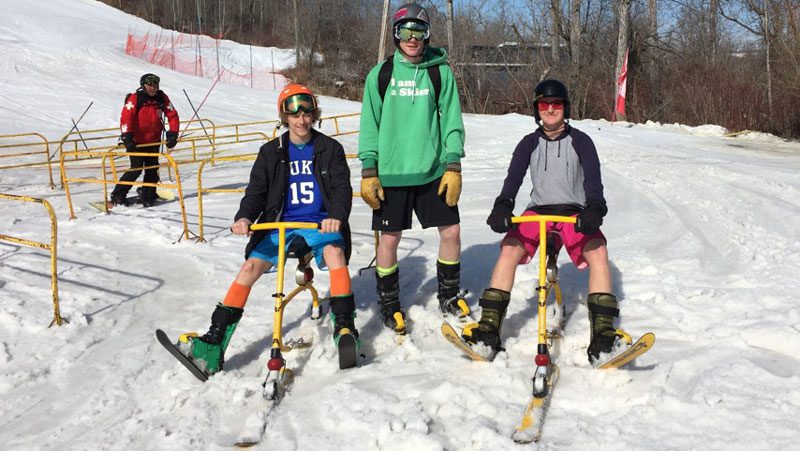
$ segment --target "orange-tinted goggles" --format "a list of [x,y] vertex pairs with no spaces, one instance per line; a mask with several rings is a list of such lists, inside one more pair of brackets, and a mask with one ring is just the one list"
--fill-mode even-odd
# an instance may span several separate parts
[[292,114],[296,114],[301,111],[307,113],[311,113],[316,110],[316,103],[313,96],[306,94],[295,94],[285,99],[281,107],[282,113]]

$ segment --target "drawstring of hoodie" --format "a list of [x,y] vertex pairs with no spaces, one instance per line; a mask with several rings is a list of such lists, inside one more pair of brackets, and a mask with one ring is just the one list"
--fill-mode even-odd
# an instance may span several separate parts
[[[547,171],[548,157],[549,143],[552,142],[548,139],[544,139],[545,143],[545,161],[544,170]],[[557,142],[557,158],[561,158],[561,140],[560,138]]]
[[545,166],[544,168],[545,172],[547,171],[548,155],[549,142],[546,139],[545,141]]

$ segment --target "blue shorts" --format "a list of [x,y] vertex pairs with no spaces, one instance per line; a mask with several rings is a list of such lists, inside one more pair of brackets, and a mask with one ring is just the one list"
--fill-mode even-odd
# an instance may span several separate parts
[[[330,233],[323,233],[316,229],[292,229],[286,231],[286,246],[287,250],[294,237],[300,237],[304,238],[308,246],[311,248],[316,260],[317,265],[321,270],[326,267],[323,256],[323,249],[329,245],[337,245],[344,249],[344,240],[342,234],[338,232]],[[278,247],[279,235],[277,230],[276,230],[260,241],[248,258],[256,258],[271,263],[275,268],[278,262]]]

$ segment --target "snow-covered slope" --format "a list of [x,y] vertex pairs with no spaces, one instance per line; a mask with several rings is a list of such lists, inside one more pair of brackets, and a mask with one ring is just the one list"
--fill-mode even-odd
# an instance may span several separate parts
[[[634,335],[653,330],[658,337],[655,348],[627,371],[600,372],[587,365],[586,273],[576,271],[562,255],[560,273],[569,316],[558,362],[562,370],[540,446],[553,449],[789,449],[796,446],[800,411],[800,309],[796,300],[800,262],[800,145],[765,136],[725,138],[718,127],[613,124],[585,119],[572,124],[591,135],[599,150],[610,211],[605,221],[616,292],[621,299],[622,326]],[[105,217],[84,205],[103,196],[99,185],[74,185],[77,220],[69,221],[64,192],[49,190],[43,170],[0,171],[0,192],[43,197],[54,205],[59,219],[58,276],[62,313],[71,323],[47,329],[52,317],[47,253],[0,240],[0,439],[5,449],[225,449],[263,415],[266,404],[259,395],[271,336],[274,273],[257,283],[228,353],[225,371],[201,385],[155,342],[153,331],[160,327],[172,334],[206,329],[214,304],[221,299],[240,265],[245,242],[226,231],[239,202],[236,194],[208,195],[204,204],[207,244],[178,241],[180,214],[175,202],[150,209],[127,208]],[[298,370],[296,385],[268,419],[261,449],[517,449],[509,438],[528,398],[535,346],[535,265],[520,267],[503,335],[508,352],[489,365],[469,362],[439,336],[435,293],[436,232],[416,227],[405,235],[400,251],[402,300],[413,323],[410,337],[399,347],[381,323],[374,301],[373,272],[358,273],[373,257],[369,209],[356,198],[353,209],[354,248],[351,270],[366,358],[360,368],[339,372],[327,322],[319,326],[306,319],[308,303],[303,295],[286,308],[286,338],[314,337],[312,350],[286,356]],[[0,29],[0,134],[36,131],[58,138],[90,101],[96,102],[82,123],[88,128],[116,126],[123,95],[136,87],[141,73],[155,71],[183,117],[191,116],[180,89],[200,99],[213,82],[149,66],[122,53],[128,26],[147,29],[147,23],[90,0],[1,1]],[[516,142],[534,127],[531,117],[465,115],[467,138],[462,202],[462,280],[473,304],[489,280],[500,238],[484,224]],[[273,118],[276,93],[219,84],[203,107],[203,116],[227,123]],[[0,200],[0,233],[46,242],[50,227],[41,207]],[[206,186],[245,186],[249,170],[248,164],[228,164],[208,171]],[[182,166],[191,228],[196,228],[195,167]],[[326,114],[358,112],[358,103],[324,97],[320,100]],[[324,293],[328,274],[317,271],[317,284]],[[356,151],[356,137],[342,139],[348,151]],[[526,203],[527,184],[521,189],[517,205]]]

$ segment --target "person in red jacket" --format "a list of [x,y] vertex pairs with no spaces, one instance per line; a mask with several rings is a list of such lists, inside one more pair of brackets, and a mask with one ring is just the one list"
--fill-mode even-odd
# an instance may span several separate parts
[[[137,91],[126,96],[120,119],[121,141],[127,152],[145,152],[157,154],[152,157],[130,156],[130,169],[120,177],[120,181],[131,182],[136,181],[144,168],[144,183],[156,183],[160,181],[158,173],[158,157],[165,116],[168,121],[168,130],[166,134],[166,145],[170,150],[177,144],[179,124],[178,114],[168,96],[159,89],[160,78],[151,72],[140,77],[140,87]],[[117,184],[112,192],[110,206],[129,204],[126,197],[132,185],[124,184]],[[157,198],[155,187],[144,186],[139,191],[142,203],[146,207],[152,206]]]

